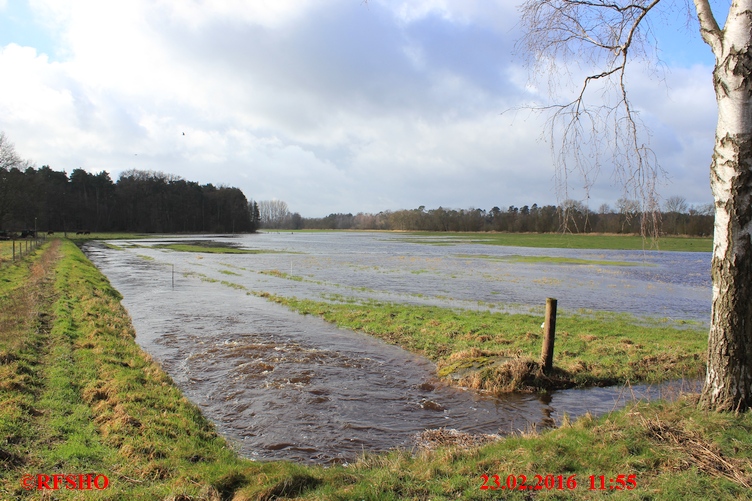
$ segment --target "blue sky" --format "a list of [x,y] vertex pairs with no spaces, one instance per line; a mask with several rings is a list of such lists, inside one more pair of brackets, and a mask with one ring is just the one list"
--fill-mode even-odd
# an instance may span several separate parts
[[[0,0],[0,126],[23,157],[58,170],[107,170],[115,180],[123,170],[136,168],[168,172],[194,181],[237,186],[255,200],[281,199],[304,216],[323,216],[332,212],[374,212],[419,207],[484,208],[556,203],[565,195],[556,189],[550,148],[541,138],[544,120],[527,112],[503,112],[547,97],[531,85],[515,44],[519,38],[517,3],[508,1],[470,0],[279,0],[272,2],[233,0],[130,0],[124,3],[99,0]],[[686,14],[679,8],[654,18],[652,27],[661,49],[662,73],[655,79],[638,64],[629,78],[633,102],[651,129],[651,145],[668,177],[659,190],[664,198],[679,194],[695,205],[710,203],[709,172],[716,109],[711,85],[712,57],[693,26],[685,27]],[[605,165],[587,201],[580,179],[572,178],[566,196],[585,201],[595,210],[604,202],[613,205],[623,193]]]

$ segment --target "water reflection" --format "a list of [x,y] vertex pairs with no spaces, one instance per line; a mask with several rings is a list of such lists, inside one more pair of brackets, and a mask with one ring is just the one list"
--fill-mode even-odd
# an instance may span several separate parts
[[[525,297],[556,295],[555,288],[572,281],[571,294],[584,304],[608,304],[603,292],[612,284],[631,284],[643,292],[619,303],[640,313],[659,314],[661,308],[675,308],[670,298],[659,298],[667,288],[688,300],[686,319],[702,316],[706,284],[697,277],[675,276],[677,270],[694,270],[675,255],[644,258],[628,253],[597,253],[614,260],[648,260],[652,267],[619,267],[618,271],[596,266],[533,267],[482,258],[453,257],[502,251],[479,246],[437,247],[413,244],[379,235],[345,234],[259,235],[229,240],[245,247],[292,252],[287,254],[222,255],[184,253],[140,246],[115,250],[94,243],[86,249],[89,256],[123,295],[137,332],[137,341],[161,362],[179,386],[247,457],[327,463],[353,460],[360,452],[411,446],[414,435],[428,428],[447,427],[474,433],[506,433],[556,424],[564,416],[609,412],[633,398],[653,398],[667,389],[636,387],[627,391],[616,388],[559,391],[549,395],[510,395],[500,400],[441,385],[430,362],[370,337],[334,327],[316,318],[302,316],[246,292],[253,290],[319,298],[335,294],[422,303],[491,307],[486,302],[506,307],[495,292],[505,290],[521,304]],[[702,267],[704,256],[686,256],[695,267]],[[568,252],[546,248],[544,256]],[[599,284],[594,292],[588,290],[591,283]],[[172,266],[177,272],[172,286]],[[519,254],[521,249],[503,251]]]

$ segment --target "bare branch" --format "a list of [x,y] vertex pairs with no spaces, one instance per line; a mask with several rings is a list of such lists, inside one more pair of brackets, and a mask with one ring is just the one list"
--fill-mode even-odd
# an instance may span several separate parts
[[[560,197],[568,198],[569,178],[574,171],[579,172],[587,198],[603,164],[612,166],[613,175],[624,189],[624,197],[641,199],[644,229],[657,233],[658,227],[653,215],[658,209],[657,182],[662,172],[647,142],[648,135],[629,99],[625,81],[627,68],[635,59],[658,60],[657,54],[646,54],[656,46],[647,17],[662,0],[601,1],[597,0],[527,0],[522,6],[522,24],[526,33],[521,42],[528,55],[533,75],[548,77],[550,97],[564,103],[531,108],[538,111],[551,113],[548,123],[548,134],[557,168],[557,189]],[[593,68],[581,80],[573,97],[561,99],[559,93],[563,86],[559,67],[574,62],[578,68]]]
[[722,53],[722,33],[714,16],[710,5],[709,0],[694,0],[695,5],[700,26],[701,35],[703,39],[712,49],[717,58]]

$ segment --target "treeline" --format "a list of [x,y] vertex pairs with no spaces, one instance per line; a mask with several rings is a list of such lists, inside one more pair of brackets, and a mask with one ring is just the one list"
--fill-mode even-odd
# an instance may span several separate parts
[[645,219],[636,201],[620,200],[615,209],[603,204],[596,213],[579,202],[567,201],[559,206],[549,205],[540,206],[536,204],[520,207],[510,206],[505,210],[495,207],[488,211],[481,209],[446,209],[441,207],[428,210],[423,206],[416,209],[380,212],[376,214],[360,213],[355,215],[339,213],[320,218],[302,218],[296,214],[287,214],[275,220],[262,221],[263,227],[295,229],[342,229],[477,232],[481,231],[550,233],[554,232],[635,234],[645,230],[648,234],[677,235],[706,236],[712,235],[713,227],[712,205],[696,208],[689,207],[683,199],[673,197],[667,200],[665,209]]
[[123,172],[115,183],[105,171],[94,175],[78,168],[68,174],[45,166],[38,169],[18,156],[4,134],[0,131],[0,231],[20,232],[25,230],[66,231],[173,233],[209,232],[224,233],[254,232],[260,227],[272,229],[339,229],[429,231],[461,231],[611,233],[710,236],[713,230],[713,206],[690,207],[682,197],[669,197],[661,210],[645,215],[637,201],[619,199],[614,210],[604,203],[596,213],[580,202],[568,200],[558,206],[551,205],[482,209],[426,209],[424,205],[415,209],[352,214],[337,213],[321,218],[306,218],[297,213],[291,213],[286,203],[280,200],[249,202],[239,188],[199,184],[162,172],[131,170]]
[[227,233],[256,231],[258,224],[258,213],[239,188],[203,185],[161,172],[131,170],[123,173],[114,183],[107,172],[92,174],[80,169],[73,170],[69,177],[65,172],[56,171],[45,165],[38,169],[28,166],[22,170],[17,168],[7,169],[0,167],[0,230],[13,231],[32,230],[62,232],[90,231],[95,232],[111,231],[159,233],[188,232],[208,232]]
[[122,173],[115,183],[106,171],[94,175],[82,169],[74,169],[69,176],[63,171],[56,171],[47,166],[36,169],[31,162],[20,157],[4,133],[0,132],[0,231],[20,232],[31,230],[71,232],[86,231],[158,232],[163,233],[186,232],[215,232],[220,233],[253,232],[258,228],[260,220],[257,204],[249,202],[240,189],[209,184],[201,185],[173,175],[151,171],[130,170]]

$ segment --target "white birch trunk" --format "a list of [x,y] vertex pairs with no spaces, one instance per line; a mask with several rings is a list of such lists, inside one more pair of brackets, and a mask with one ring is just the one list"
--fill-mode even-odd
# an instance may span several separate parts
[[720,411],[742,411],[752,408],[752,113],[752,0],[734,0],[724,30],[720,31],[712,18],[702,17],[707,13],[705,0],[696,0],[703,38],[711,46],[716,57],[716,66],[713,77],[718,107],[718,119],[714,152],[711,165],[711,187],[715,202],[714,245],[712,263],[713,296],[706,379],[701,399],[703,407]]

